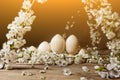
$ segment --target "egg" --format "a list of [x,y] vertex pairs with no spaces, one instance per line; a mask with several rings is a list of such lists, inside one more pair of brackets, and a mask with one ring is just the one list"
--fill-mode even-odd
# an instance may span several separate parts
[[50,52],[51,50],[50,44],[46,41],[44,41],[39,45],[38,50],[38,51],[45,52]]
[[76,36],[75,35],[71,35],[67,38],[66,43],[66,50],[69,54],[73,54],[73,55],[77,53],[78,53],[80,46],[79,47],[79,42]]
[[60,34],[56,34],[51,40],[50,44],[52,52],[59,53],[61,53],[65,51],[65,40]]

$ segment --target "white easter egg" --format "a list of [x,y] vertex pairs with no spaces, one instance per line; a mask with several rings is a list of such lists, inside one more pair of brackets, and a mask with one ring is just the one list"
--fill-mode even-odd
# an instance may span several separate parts
[[60,53],[64,51],[65,49],[65,40],[60,34],[56,34],[52,39],[50,44],[51,48],[52,51],[58,53]]
[[67,38],[66,43],[66,51],[70,54],[74,54],[78,53],[79,47],[79,42],[76,36],[75,35],[71,35]]
[[51,51],[50,44],[48,42],[44,41],[39,45],[38,50],[38,51],[45,52],[50,52]]

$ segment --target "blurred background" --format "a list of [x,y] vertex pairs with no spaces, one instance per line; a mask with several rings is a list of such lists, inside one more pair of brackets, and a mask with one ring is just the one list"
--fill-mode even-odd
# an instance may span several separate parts
[[[24,38],[28,41],[27,42],[26,46],[30,46],[33,45],[37,47],[42,41],[46,41],[50,42],[51,38],[56,34],[61,34],[67,33],[67,37],[68,36],[72,34],[76,35],[78,37],[80,45],[83,47],[84,47],[87,45],[91,46],[90,45],[91,42],[89,36],[89,28],[87,24],[86,25],[87,17],[87,16],[84,10],[84,6],[81,1],[82,0],[48,0],[48,2],[44,4],[38,4],[36,1],[34,5],[33,4],[33,9],[35,12],[35,14],[37,17],[32,26],[32,31],[27,33]],[[4,35],[8,32],[7,28],[7,25],[13,21],[15,16],[17,16],[18,13],[21,7],[23,0],[0,0],[0,48],[2,48],[2,43],[6,41],[6,35]],[[120,13],[120,4],[119,6],[120,0],[109,0],[113,7],[113,11]],[[104,35],[100,45],[99,46],[101,49],[106,48],[106,39]],[[74,27],[67,31],[65,29],[66,24],[72,24],[74,21]]]

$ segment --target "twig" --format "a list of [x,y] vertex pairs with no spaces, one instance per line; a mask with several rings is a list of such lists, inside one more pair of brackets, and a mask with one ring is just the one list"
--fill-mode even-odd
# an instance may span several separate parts
[[39,65],[31,65],[25,64],[27,65],[23,64],[6,64],[5,67],[5,69],[9,70],[16,69],[41,69],[40,66],[41,65],[37,66]]

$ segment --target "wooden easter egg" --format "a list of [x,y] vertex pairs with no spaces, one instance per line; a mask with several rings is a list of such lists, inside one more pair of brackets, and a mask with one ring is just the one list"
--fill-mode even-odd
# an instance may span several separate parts
[[61,53],[64,51],[65,51],[65,40],[60,34],[56,34],[51,40],[50,44],[52,52]]
[[66,43],[66,50],[69,54],[73,54],[73,55],[77,53],[78,53],[80,46],[79,47],[79,42],[76,36],[75,35],[71,35],[67,38]]
[[42,52],[50,52],[51,50],[50,44],[46,41],[44,41],[39,45],[38,50]]

